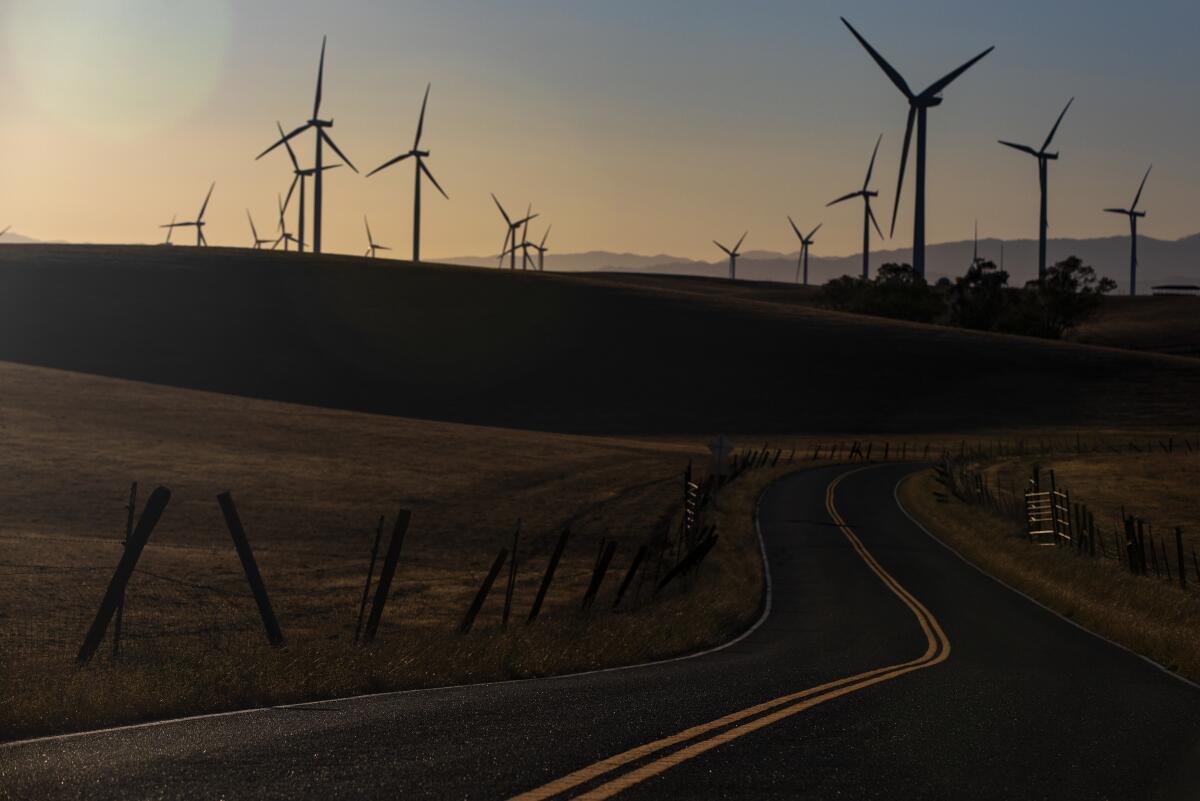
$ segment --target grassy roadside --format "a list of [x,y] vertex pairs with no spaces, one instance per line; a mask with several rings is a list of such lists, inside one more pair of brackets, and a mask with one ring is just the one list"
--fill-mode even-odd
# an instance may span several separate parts
[[1200,680],[1200,638],[1195,634],[1200,615],[1200,595],[1165,583],[1132,576],[1112,562],[1079,558],[1066,549],[1031,546],[1024,538],[1019,524],[958,500],[929,470],[907,479],[900,488],[900,499],[905,508],[939,538],[981,568],[1088,629],[1117,642],[1193,680]]
[[[753,522],[754,507],[763,488],[779,476],[801,465],[751,471],[722,491],[718,509],[709,512],[706,522],[718,524],[719,542],[697,573],[652,599],[650,585],[643,585],[641,604],[612,609],[616,591],[627,565],[614,563],[589,616],[577,611],[577,599],[550,607],[533,626],[523,623],[533,587],[522,587],[516,605],[522,614],[505,630],[495,622],[502,593],[494,589],[477,629],[464,637],[454,632],[461,610],[397,627],[370,647],[354,647],[343,638],[330,638],[323,632],[302,632],[279,651],[266,647],[255,630],[231,635],[217,651],[202,639],[184,640],[161,652],[142,650],[136,660],[100,660],[83,670],[64,660],[38,665],[5,665],[0,655],[0,737],[7,739],[86,729],[184,715],[264,706],[371,692],[534,677],[630,664],[678,655],[723,643],[750,625],[760,614],[763,589],[762,563]],[[544,561],[529,568],[540,572]]]

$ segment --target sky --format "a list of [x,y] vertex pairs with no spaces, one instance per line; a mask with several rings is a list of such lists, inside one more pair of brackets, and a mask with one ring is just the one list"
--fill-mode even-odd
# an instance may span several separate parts
[[[94,0],[0,0],[0,68],[4,74],[0,142],[0,225],[36,239],[112,243],[153,242],[174,213],[190,220],[215,179],[206,232],[212,245],[248,244],[247,207],[262,232],[274,227],[276,199],[292,180],[285,152],[253,158],[274,140],[276,119],[290,130],[310,115],[321,36],[329,35],[322,116],[334,118],[333,137],[362,173],[332,170],[325,183],[325,251],[357,253],[367,248],[362,215],[369,215],[376,240],[404,254],[410,250],[413,175],[410,161],[367,179],[361,175],[411,147],[422,92],[433,83],[423,145],[432,152],[428,165],[451,198],[423,194],[423,256],[428,259],[497,253],[505,232],[490,191],[515,212],[532,203],[552,232],[554,252],[606,250],[721,260],[711,241],[748,234],[744,250],[795,250],[788,214],[804,229],[823,223],[813,254],[848,255],[861,249],[861,205],[825,203],[860,187],[876,136],[884,135],[872,187],[881,192],[875,209],[886,234],[890,224],[907,103],[837,19],[843,14],[919,90],[991,45],[997,49],[945,90],[945,104],[929,111],[928,241],[967,240],[977,218],[981,237],[1032,238],[1038,233],[1036,160],[998,145],[999,137],[1039,146],[1068,98],[1077,98],[1055,140],[1063,156],[1050,167],[1050,233],[1054,238],[1122,235],[1128,222],[1100,208],[1128,205],[1147,166],[1155,165],[1143,198],[1143,234],[1171,240],[1200,231],[1195,201],[1200,169],[1197,157],[1200,4],[1181,2],[982,2],[619,0],[416,0],[385,2]],[[911,167],[893,238],[886,247],[908,247],[912,237]],[[312,160],[312,137],[304,136],[297,151],[303,162]]]

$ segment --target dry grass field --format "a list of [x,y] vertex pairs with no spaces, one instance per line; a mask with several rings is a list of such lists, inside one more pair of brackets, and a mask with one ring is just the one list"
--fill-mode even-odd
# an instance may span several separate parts
[[[1113,532],[1119,530],[1122,511],[1150,522],[1155,539],[1170,537],[1168,544],[1174,561],[1174,529],[1181,526],[1189,559],[1192,548],[1200,552],[1200,493],[1200,438],[1194,436],[1189,439],[1192,451],[1177,437],[1172,452],[1164,452],[1161,443],[1167,443],[1167,436],[1136,439],[1111,438],[1106,450],[1081,453],[1059,453],[1037,459],[1004,459],[987,469],[992,481],[998,486],[1020,491],[1037,464],[1043,472],[1043,483],[1048,480],[1048,471],[1053,469],[1057,485],[1071,491],[1072,501],[1086,503],[1096,518],[1098,528],[1105,534],[1106,544],[1111,544]],[[1129,449],[1130,441],[1142,452]]]
[[1200,298],[1173,296],[1140,296],[1136,297],[1111,297],[1106,299],[1098,314],[1070,335],[1072,340],[1082,343],[1195,357],[1200,356]]
[[[501,430],[304,407],[14,365],[0,365],[0,418],[5,446],[0,452],[0,572],[0,737],[372,690],[546,674],[667,656],[721,641],[753,618],[762,591],[757,546],[751,534],[750,507],[766,470],[731,487],[719,524],[722,541],[687,594],[672,590],[649,606],[650,585],[640,587],[642,604],[611,614],[615,590],[635,551],[678,506],[685,462],[703,452],[702,442],[637,441]],[[156,483],[169,487],[174,495],[129,584],[121,656],[114,661],[107,641],[91,667],[78,671],[73,658],[121,551],[129,480],[139,479],[143,500]],[[404,506],[414,513],[377,645],[357,650],[351,642],[376,521]],[[232,489],[289,647],[271,652],[214,497]],[[504,581],[498,581],[470,636],[453,634],[499,547],[508,546],[518,517],[523,527],[513,623],[505,633],[499,627]],[[538,624],[523,625],[550,551],[565,525],[573,534]],[[616,556],[590,619],[578,608],[602,538],[617,542]]]
[[1070,550],[1029,545],[1020,523],[958,500],[937,478],[933,471],[925,471],[903,483],[900,494],[901,502],[937,536],[980,567],[1069,618],[1090,629],[1191,678],[1200,680],[1200,638],[1195,633],[1200,614],[1200,593],[1191,588],[1186,592],[1166,582],[1132,576],[1113,561],[1077,558]]

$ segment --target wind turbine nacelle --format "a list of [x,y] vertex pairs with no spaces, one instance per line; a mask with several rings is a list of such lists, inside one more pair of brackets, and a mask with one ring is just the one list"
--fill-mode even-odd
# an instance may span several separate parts
[[931,108],[941,105],[943,101],[942,96],[933,96],[927,98],[918,96],[916,104],[920,107]]
[[314,118],[308,121],[309,125],[319,128],[323,128],[332,127],[334,123],[333,119],[325,120]]

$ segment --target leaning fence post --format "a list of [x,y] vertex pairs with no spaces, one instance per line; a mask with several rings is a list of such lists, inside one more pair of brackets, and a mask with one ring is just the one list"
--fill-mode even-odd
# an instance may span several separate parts
[[381,515],[376,528],[374,541],[369,562],[369,568],[360,603],[360,607],[357,618],[354,637],[354,642],[359,642],[365,610],[369,595],[377,555],[385,518]]
[[260,613],[269,643],[273,646],[283,645],[283,636],[269,600],[267,592],[233,500],[229,492],[223,492],[217,498]]
[[471,629],[475,620],[501,569],[508,554],[507,549],[502,547],[498,553],[488,573],[467,612],[460,629],[460,634],[467,634]]
[[532,623],[537,617],[543,604],[544,600],[552,581],[558,564],[563,554],[569,535],[569,529],[564,529],[559,538],[551,557],[531,610],[527,619],[527,623]]
[[589,610],[600,587],[616,549],[616,542],[610,540],[605,547],[595,568],[590,582],[581,604],[581,610],[585,612]]
[[170,498],[170,490],[160,486],[152,492],[128,542],[99,607],[97,614],[85,637],[77,656],[79,664],[86,664],[92,657],[99,646],[107,627],[124,592],[139,557]]
[[620,586],[612,607],[614,610],[618,607],[632,582],[647,553],[647,547],[644,543],[639,548]]
[[409,510],[399,509],[382,567],[366,628],[365,636],[366,642],[372,642],[375,638],[390,591],[390,586],[394,577],[403,543],[410,523],[411,514]]
[[511,555],[509,561],[509,574],[506,589],[505,602],[502,614],[502,627],[507,627],[512,605],[516,579],[518,558],[518,549],[521,526],[521,521],[519,517],[514,531]]
[[[129,501],[126,508],[127,516],[125,538],[122,542],[122,547],[126,547],[132,535],[134,524],[134,516],[136,509],[136,502],[138,483],[134,480],[131,484]],[[119,645],[121,636],[125,598],[124,592],[122,592],[116,611],[112,644],[112,655],[115,659],[119,653]]]

